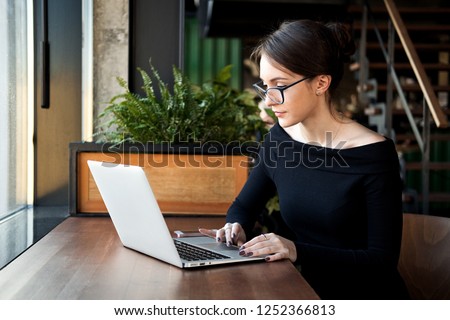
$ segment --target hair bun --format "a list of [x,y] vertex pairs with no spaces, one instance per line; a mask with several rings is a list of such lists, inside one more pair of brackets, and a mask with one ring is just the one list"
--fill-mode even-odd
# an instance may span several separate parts
[[339,56],[342,61],[346,62],[350,61],[350,57],[355,53],[356,49],[356,45],[350,32],[350,27],[349,25],[337,22],[332,22],[325,25],[333,34],[339,51],[338,52]]

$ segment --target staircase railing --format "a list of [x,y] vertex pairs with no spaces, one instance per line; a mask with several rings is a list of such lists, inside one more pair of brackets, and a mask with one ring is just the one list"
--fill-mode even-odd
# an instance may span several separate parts
[[410,38],[406,28],[396,6],[392,0],[383,0],[388,11],[391,20],[393,24],[412,67],[429,108],[437,127],[440,128],[444,128],[448,126],[447,118],[440,107],[439,102],[428,78],[422,63],[418,56],[417,52]]
[[[390,18],[389,23],[389,29],[388,50],[386,50],[382,37],[377,27],[369,6],[368,0],[366,0],[363,13],[362,36],[363,41],[360,44],[360,53],[365,53],[365,37],[367,25],[367,15],[371,16],[375,33],[387,65],[388,76],[387,87],[387,101],[385,110],[386,116],[385,130],[391,136],[392,120],[392,85],[395,86],[402,107],[408,119],[410,125],[422,154],[422,195],[423,213],[428,213],[429,199],[429,168],[430,150],[429,146],[430,142],[430,123],[429,114],[430,112],[438,129],[448,127],[448,120],[441,107],[423,66],[397,8],[393,0],[384,0],[385,5]],[[424,98],[423,105],[423,120],[424,125],[423,130],[423,134],[420,133],[411,111],[409,107],[402,87],[394,67],[394,42],[395,32],[397,32],[403,48],[408,58],[418,82]],[[362,74],[359,80],[367,78],[367,74]],[[360,56],[360,60],[365,59],[365,56]]]

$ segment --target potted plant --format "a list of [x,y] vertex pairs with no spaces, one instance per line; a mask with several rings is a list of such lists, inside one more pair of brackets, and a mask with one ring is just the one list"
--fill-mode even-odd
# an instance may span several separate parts
[[[228,81],[231,76],[231,65],[224,67],[215,78],[200,85],[193,84],[178,68],[173,67],[174,83],[172,88],[162,81],[157,70],[150,64],[151,76],[143,69],[138,69],[143,81],[143,96],[130,91],[127,82],[118,76],[117,81],[124,91],[112,98],[102,114],[98,118],[95,135],[97,143],[71,143],[70,148],[70,180],[69,205],[71,214],[90,213],[105,213],[106,209],[86,165],[86,160],[93,159],[119,163],[136,164],[144,167],[163,212],[170,213],[200,213],[223,214],[246,180],[249,168],[248,159],[258,146],[258,142],[267,130],[264,123],[258,115],[258,108],[254,93],[249,90],[237,90],[229,86]],[[215,194],[208,199],[205,194]]]
[[[256,141],[255,133],[264,131],[265,127],[257,113],[258,109],[254,92],[247,90],[240,91],[232,88],[227,84],[231,74],[231,65],[224,67],[212,81],[205,82],[201,86],[193,84],[177,67],[173,67],[174,82],[172,90],[161,79],[154,67],[150,63],[153,79],[149,76],[145,70],[138,68],[143,81],[144,96],[140,96],[130,91],[127,83],[123,78],[118,78],[119,85],[123,88],[124,92],[113,97],[104,112],[100,115],[99,120],[108,119],[99,124],[96,136],[103,135],[103,140],[107,142],[120,143],[124,141],[138,142],[142,143],[151,142],[155,143],[168,142],[174,143],[197,142],[205,143],[211,141],[227,144],[231,141]],[[156,84],[158,91],[153,88]],[[115,126],[115,130],[108,130]]]

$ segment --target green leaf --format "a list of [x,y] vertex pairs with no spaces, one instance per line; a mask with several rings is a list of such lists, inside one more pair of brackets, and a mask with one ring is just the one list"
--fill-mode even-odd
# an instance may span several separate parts
[[[116,78],[119,85],[124,91],[111,98],[108,105],[97,118],[96,137],[102,136],[110,142],[117,142],[126,140],[144,142],[171,142],[196,141],[205,142],[211,140],[226,143],[233,141],[247,141],[255,139],[256,132],[260,132],[262,136],[267,130],[258,115],[259,111],[256,100],[256,95],[248,90],[241,91],[231,88],[228,83],[231,76],[232,65],[228,65],[219,71],[213,80],[200,84],[192,84],[188,78],[174,65],[172,69],[174,82],[171,88],[163,82],[158,72],[150,62],[151,75],[141,68],[136,68],[143,81],[143,97],[131,92],[126,81],[120,77]],[[155,91],[157,87],[159,96]]]

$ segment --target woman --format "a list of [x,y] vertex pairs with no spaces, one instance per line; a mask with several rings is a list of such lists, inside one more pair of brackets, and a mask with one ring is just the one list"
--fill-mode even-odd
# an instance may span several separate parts
[[[403,282],[397,270],[402,230],[402,201],[398,159],[394,142],[339,114],[332,106],[332,96],[343,75],[344,64],[354,52],[355,46],[345,27],[339,23],[326,24],[305,20],[283,23],[280,28],[262,40],[251,56],[259,62],[261,82],[253,85],[266,105],[272,109],[278,120],[264,140],[254,167],[246,184],[229,209],[224,227],[216,231],[201,229],[202,233],[214,236],[220,241],[240,246],[240,253],[247,256],[268,255],[266,261],[271,262],[282,259],[289,259],[300,269],[302,274],[322,299],[403,299],[408,297]],[[285,237],[275,234],[265,234],[248,239],[255,222],[267,201],[278,192],[282,218],[294,236]]]

